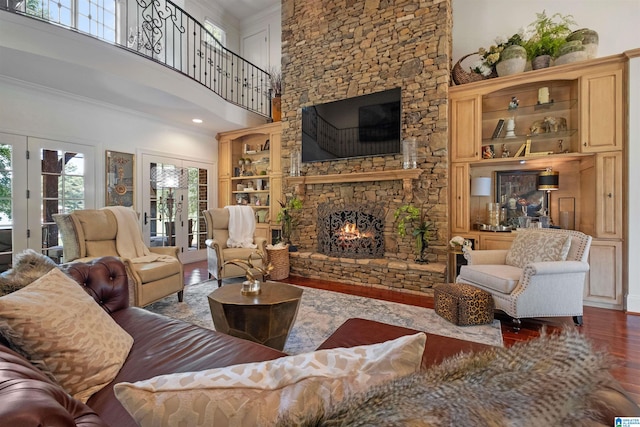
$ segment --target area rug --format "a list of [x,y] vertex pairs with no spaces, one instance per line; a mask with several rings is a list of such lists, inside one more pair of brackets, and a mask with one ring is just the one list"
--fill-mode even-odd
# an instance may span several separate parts
[[[303,293],[297,317],[284,349],[287,354],[298,354],[315,350],[323,342],[343,323],[350,318],[362,318],[405,327],[445,336],[497,346],[502,346],[502,334],[499,320],[494,320],[492,324],[460,327],[452,324],[439,316],[431,309],[311,288],[302,287]],[[212,320],[208,303],[207,295],[217,288],[217,281],[206,281],[185,287],[184,302],[178,303],[176,296],[172,295],[146,307],[150,311],[187,321],[206,328],[215,329]]]

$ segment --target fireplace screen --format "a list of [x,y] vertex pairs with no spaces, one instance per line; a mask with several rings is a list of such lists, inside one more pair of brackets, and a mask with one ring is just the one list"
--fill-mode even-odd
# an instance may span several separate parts
[[318,251],[329,256],[353,258],[382,258],[384,254],[383,228],[384,224],[384,207],[376,203],[367,203],[336,207],[328,203],[321,203],[318,208]]

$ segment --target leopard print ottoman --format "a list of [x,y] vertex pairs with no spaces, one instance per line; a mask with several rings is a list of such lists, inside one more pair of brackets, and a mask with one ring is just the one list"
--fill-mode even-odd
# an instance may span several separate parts
[[457,283],[453,284],[443,284],[434,288],[435,312],[445,319],[459,326],[477,325],[491,323],[494,317],[494,305],[493,298],[491,294],[483,290],[467,284]]

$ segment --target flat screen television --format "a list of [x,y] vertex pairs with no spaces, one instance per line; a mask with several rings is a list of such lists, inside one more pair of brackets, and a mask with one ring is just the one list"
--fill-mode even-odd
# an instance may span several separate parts
[[314,162],[358,157],[392,155],[401,153],[401,88],[395,88],[389,90],[306,107],[302,108],[302,162]]

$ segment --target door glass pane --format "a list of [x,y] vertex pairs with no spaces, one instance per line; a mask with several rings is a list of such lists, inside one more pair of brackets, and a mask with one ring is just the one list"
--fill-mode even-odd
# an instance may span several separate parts
[[13,177],[12,170],[12,145],[0,144],[0,272],[5,271],[9,269],[12,261],[12,247],[13,249],[12,234],[13,225],[12,216],[12,181]]
[[182,191],[188,187],[186,170],[171,164],[150,163],[151,195],[150,246],[176,246],[176,232],[183,229],[183,219],[184,195]]
[[81,153],[44,149],[40,151],[42,168],[41,175],[42,225],[42,252],[57,262],[62,262],[62,245],[59,239],[57,226],[53,218],[53,214],[60,213],[68,213],[74,210],[85,209],[85,156]]
[[187,215],[188,221],[188,250],[194,250],[205,249],[206,231],[204,218],[202,211],[208,209],[208,203],[207,199],[208,191],[208,179],[207,170],[193,167],[188,167],[188,211]]

